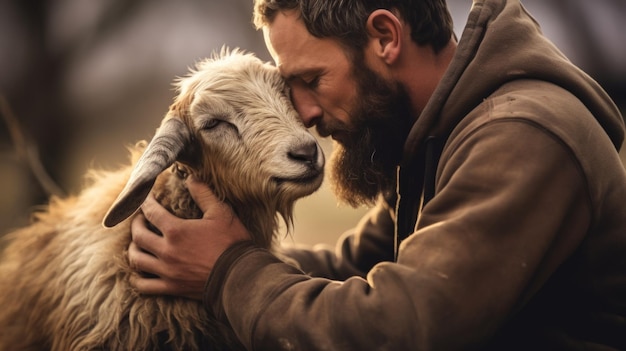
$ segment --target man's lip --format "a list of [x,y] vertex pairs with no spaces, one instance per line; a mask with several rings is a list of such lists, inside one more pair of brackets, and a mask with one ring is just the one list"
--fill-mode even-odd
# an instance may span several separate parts
[[336,141],[343,144],[346,138],[346,134],[342,132],[335,132],[331,134],[331,138]]
[[319,136],[324,138],[329,137],[338,142],[343,144],[344,143],[348,140],[348,132],[347,130],[339,129],[340,128],[330,130],[321,126],[317,126],[317,133]]
[[325,138],[329,136],[331,136],[331,132],[328,131],[322,128],[318,127],[317,130],[317,134],[322,137]]

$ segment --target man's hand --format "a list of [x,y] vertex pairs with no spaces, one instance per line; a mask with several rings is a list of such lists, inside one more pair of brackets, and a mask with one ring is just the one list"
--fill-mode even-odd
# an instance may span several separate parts
[[[142,212],[135,217],[131,225],[132,241],[128,250],[128,256],[131,267],[144,273],[148,273],[157,277],[138,277],[130,282],[140,292],[146,294],[159,294],[179,296],[201,300],[205,284],[216,261],[223,252],[234,243],[250,239],[250,235],[229,206],[218,200],[206,185],[190,177],[186,183],[192,197],[203,213],[203,219],[181,219],[171,214],[150,195],[141,208]],[[162,236],[148,228],[148,221],[161,232]]]

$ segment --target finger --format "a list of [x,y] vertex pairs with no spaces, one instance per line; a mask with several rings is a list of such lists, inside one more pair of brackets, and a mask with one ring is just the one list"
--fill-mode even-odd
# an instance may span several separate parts
[[171,293],[169,285],[162,279],[158,278],[145,278],[137,275],[133,275],[129,280],[131,286],[135,288],[139,292],[143,294],[154,295],[170,294]]
[[146,273],[158,276],[162,276],[163,271],[161,262],[158,259],[158,258],[144,251],[137,245],[132,241],[128,248],[128,254],[127,252],[130,267],[135,270],[142,273]]
[[165,244],[164,237],[152,232],[147,226],[146,217],[140,212],[131,222],[131,241],[140,249],[150,253],[155,256],[159,257]]
[[162,206],[154,197],[152,194],[149,194],[144,202],[141,207],[141,210],[147,221],[154,226],[161,232],[165,232],[168,230],[167,226],[176,226],[175,222],[179,219]]
[[208,185],[200,181],[197,177],[189,176],[186,181],[186,185],[193,200],[203,213],[212,212],[216,212],[216,215],[220,215],[227,211],[228,211],[228,206],[218,199]]

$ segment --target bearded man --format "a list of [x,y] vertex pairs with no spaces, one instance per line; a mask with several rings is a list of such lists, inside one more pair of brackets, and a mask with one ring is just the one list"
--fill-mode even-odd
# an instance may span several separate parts
[[[293,103],[305,125],[337,141],[331,160],[331,177],[338,197],[347,203],[372,205],[371,211],[337,243],[337,250],[291,248],[284,251],[301,266],[299,270],[250,243],[250,235],[227,205],[219,202],[208,189],[192,179],[187,185],[205,217],[199,220],[179,220],[150,199],[133,222],[129,259],[139,270],[155,275],[133,282],[140,293],[185,296],[205,301],[205,308],[230,325],[248,350],[625,350],[626,341],[626,173],[618,155],[624,136],[624,119],[603,89],[570,61],[542,35],[538,25],[517,0],[474,0],[464,32],[457,42],[445,0],[355,0],[337,1],[291,0],[255,0],[255,25],[263,30],[268,50],[289,86]],[[145,221],[162,230],[163,238],[150,231]]]

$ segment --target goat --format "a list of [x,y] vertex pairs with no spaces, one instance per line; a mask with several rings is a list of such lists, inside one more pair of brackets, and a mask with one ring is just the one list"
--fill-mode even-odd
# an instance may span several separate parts
[[46,208],[35,213],[31,224],[6,235],[7,242],[0,264],[0,350],[161,350],[240,349],[241,345],[228,326],[218,324],[205,310],[200,302],[168,296],[146,296],[136,293],[129,284],[129,278],[136,273],[130,268],[126,253],[130,240],[130,219],[151,190],[160,203],[180,217],[198,218],[202,215],[184,187],[184,176],[192,174],[207,183],[219,198],[230,204],[259,247],[271,248],[282,218],[290,228],[294,201],[317,190],[322,183],[324,156],[316,140],[304,127],[290,101],[286,87],[276,68],[243,51],[223,49],[221,53],[198,63],[190,73],[176,82],[178,94],[150,142],[140,142],[131,148],[131,164],[114,171],[90,170],[86,176],[88,183],[78,195],[65,198],[52,198]]

